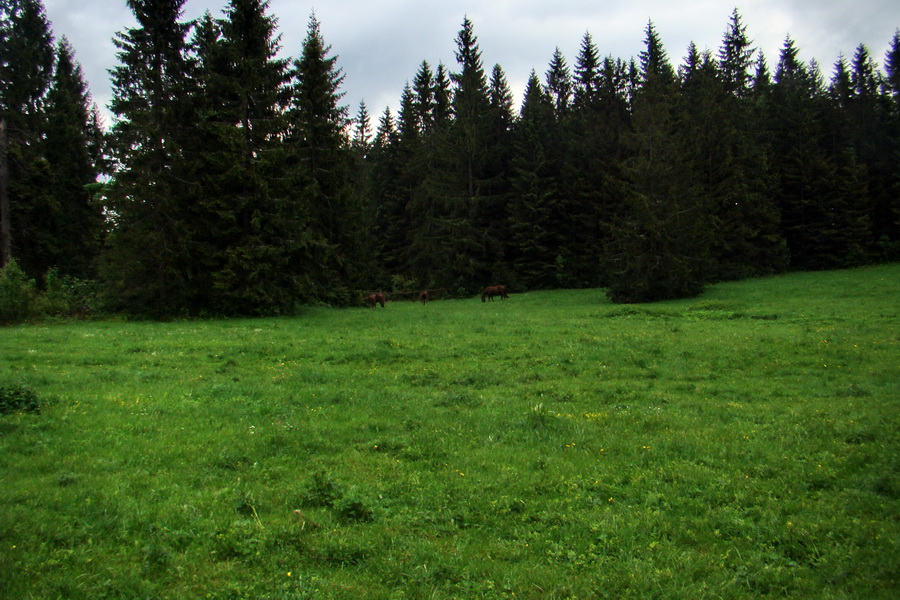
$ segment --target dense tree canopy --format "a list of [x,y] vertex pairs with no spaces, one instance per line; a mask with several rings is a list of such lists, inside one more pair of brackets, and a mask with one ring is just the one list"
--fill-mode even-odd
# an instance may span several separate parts
[[353,304],[363,290],[435,288],[468,295],[487,283],[505,283],[515,290],[602,285],[615,301],[634,302],[695,295],[709,282],[796,269],[834,268],[900,258],[900,32],[895,35],[881,71],[865,45],[835,62],[831,74],[799,61],[796,43],[788,36],[770,71],[766,57],[757,52],[738,11],[732,11],[718,52],[701,52],[691,43],[681,64],[674,65],[652,20],[646,26],[644,47],[635,60],[604,56],[588,32],[571,63],[557,48],[541,77],[533,70],[518,108],[501,64],[486,70],[473,21],[465,17],[456,37],[455,67],[423,61],[399,95],[399,109],[374,119],[363,101],[352,120],[343,100],[344,75],[313,14],[295,59],[280,59],[281,39],[268,0],[228,0],[221,17],[182,21],[183,0],[127,0],[138,24],[116,35],[119,64],[113,71],[115,121],[104,137],[71,45],[55,43],[40,0],[0,0],[0,200],[4,262],[14,255],[32,278],[52,270],[100,281],[112,308],[148,314],[258,314],[289,311],[298,303]]

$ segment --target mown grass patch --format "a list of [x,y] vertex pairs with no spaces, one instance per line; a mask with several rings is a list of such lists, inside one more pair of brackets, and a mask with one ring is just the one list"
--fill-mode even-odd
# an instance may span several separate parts
[[0,596],[22,598],[543,598],[764,597],[892,598],[898,577],[898,320],[900,268],[890,265],[849,271],[791,275],[717,285],[697,299],[626,307],[609,304],[598,289],[513,294],[508,301],[481,304],[480,299],[390,304],[383,311],[310,309],[300,318],[144,323],[100,322],[23,326],[0,329],[0,381],[25,386],[42,400],[41,411],[0,415]]

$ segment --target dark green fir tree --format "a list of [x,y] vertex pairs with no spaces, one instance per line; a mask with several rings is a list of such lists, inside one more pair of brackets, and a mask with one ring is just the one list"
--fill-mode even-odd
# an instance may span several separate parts
[[639,85],[635,92],[632,128],[625,140],[627,154],[624,166],[627,185],[624,207],[613,224],[607,251],[609,274],[608,296],[615,302],[641,302],[692,296],[701,292],[707,280],[709,248],[709,214],[685,145],[684,110],[680,100],[677,80],[653,24],[649,23],[646,30],[645,49],[640,55]]
[[71,45],[64,37],[57,45],[55,71],[46,102],[46,131],[44,155],[48,163],[50,176],[48,196],[51,202],[51,211],[47,216],[48,232],[52,243],[46,250],[47,268],[56,268],[59,274],[84,278],[94,278],[94,262],[99,252],[104,220],[101,207],[97,198],[97,181],[103,158],[103,134],[98,111],[92,101],[80,66],[75,60]]
[[364,280],[365,263],[362,231],[368,226],[363,221],[363,201],[353,186],[352,170],[353,156],[347,136],[348,110],[341,102],[344,76],[324,39],[319,21],[311,15],[299,58],[294,61],[292,95],[287,142],[288,164],[295,165],[291,201],[308,208],[310,217],[304,261],[310,267],[314,285],[304,295],[304,300],[316,300],[339,304],[348,304],[354,299],[354,291]]
[[48,184],[50,175],[49,165],[42,153],[46,118],[44,106],[53,75],[54,55],[53,37],[43,4],[40,0],[0,0],[0,129],[0,266],[14,257],[30,277],[39,278],[50,265],[46,253],[53,245],[51,226],[46,222],[54,201]]
[[515,274],[511,283],[522,289],[554,288],[560,284],[557,258],[565,244],[563,214],[560,209],[559,156],[553,143],[553,133],[556,127],[553,102],[533,70],[526,86],[519,118],[515,128],[512,147],[511,174],[512,192],[509,207],[509,246],[508,255]]
[[192,281],[195,275],[190,208],[183,200],[190,194],[192,172],[185,160],[184,149],[193,135],[191,102],[192,76],[186,56],[189,24],[181,21],[184,0],[129,0],[128,4],[134,14],[136,25],[115,36],[119,65],[112,70],[113,94],[111,109],[117,118],[108,137],[112,161],[112,181],[108,187],[107,204],[112,220],[112,227],[101,265],[105,288],[114,307],[129,311],[162,316],[180,314],[191,311],[194,292]]
[[289,310],[301,295],[303,274],[294,261],[304,233],[304,214],[289,201],[281,140],[287,127],[283,111],[289,99],[287,61],[276,57],[280,49],[275,17],[268,13],[268,2],[257,0],[230,0],[224,11],[224,18],[212,23],[207,17],[198,25],[195,41],[198,63],[198,124],[203,130],[191,155],[198,158],[195,239],[205,285],[202,291],[209,310],[230,314],[264,314]]

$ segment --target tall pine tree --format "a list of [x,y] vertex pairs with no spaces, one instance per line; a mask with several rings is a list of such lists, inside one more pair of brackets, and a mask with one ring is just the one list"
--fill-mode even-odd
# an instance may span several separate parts
[[[851,93],[845,107],[845,111],[853,154],[863,171],[860,175],[866,184],[865,206],[858,206],[858,210],[867,210],[871,237],[882,245],[900,241],[900,224],[897,219],[900,212],[900,197],[892,182],[900,173],[894,152],[897,142],[896,135],[892,136],[890,103],[882,92],[883,80],[866,46],[860,44],[853,57],[850,72]],[[854,170],[854,166],[838,159],[842,169]]]
[[[777,178],[776,197],[781,211],[782,229],[790,251],[792,267],[808,269],[835,268],[855,263],[863,250],[866,225],[858,219],[858,212],[855,207],[866,195],[856,195],[863,183],[854,157],[839,150],[837,154],[829,149],[826,124],[827,96],[816,64],[804,65],[798,60],[798,51],[792,39],[787,38],[782,49],[772,88],[770,109],[773,138],[773,165]],[[840,166],[843,159],[848,160],[845,167]],[[855,188],[856,192],[848,195],[848,191]]]
[[626,205],[614,224],[607,257],[610,281],[607,294],[615,302],[639,302],[693,296],[702,291],[707,275],[709,244],[708,212],[685,146],[683,115],[675,74],[652,22],[646,28],[645,49],[640,55],[640,84],[635,93],[632,130],[625,140],[628,155],[624,166],[628,186],[625,199]]
[[753,120],[750,83],[753,49],[739,14],[734,10],[720,49],[718,62],[706,53],[689,62],[684,70],[682,86],[687,114],[687,126],[699,184],[712,212],[712,279],[734,279],[777,271],[786,267],[786,249],[778,231],[778,215],[767,176],[765,148],[754,138],[756,126]]
[[47,269],[55,266],[60,274],[87,278],[94,277],[94,261],[99,253],[103,223],[101,207],[94,197],[99,168],[103,159],[103,134],[97,109],[91,100],[80,65],[75,61],[71,45],[64,37],[57,45],[55,71],[46,104],[46,135],[44,144],[50,175],[48,195],[51,201],[51,211],[48,217],[50,227],[47,233],[52,242],[45,255]]
[[489,88],[472,22],[466,17],[456,40],[459,71],[452,74],[453,87],[451,105],[453,119],[444,119],[441,113],[446,83],[439,67],[436,82],[436,120],[440,124],[434,133],[434,168],[430,169],[413,203],[415,225],[411,246],[415,277],[434,286],[472,292],[492,277],[491,268],[497,257],[488,241],[488,234],[484,217],[489,213],[494,173],[489,169],[493,125]]
[[598,52],[589,34],[585,34],[575,64],[573,84],[574,100],[561,129],[563,140],[559,145],[564,158],[561,174],[564,202],[559,208],[565,220],[565,244],[557,256],[559,285],[580,287],[604,285],[607,281],[602,262],[603,248],[608,238],[608,224],[621,208],[623,177],[621,170],[623,133],[630,127],[630,114],[628,105],[626,64],[608,57],[600,61]]
[[[884,95],[887,115],[886,119],[890,142],[889,156],[900,157],[900,30],[896,30],[885,58]],[[900,260],[900,160],[893,160],[893,166],[884,184],[892,193],[893,200],[890,204],[889,214],[884,219],[893,225],[895,231],[884,238],[878,238],[882,260]]]
[[516,276],[510,283],[524,289],[555,288],[561,283],[557,260],[565,243],[563,213],[559,210],[560,194],[560,162],[556,147],[553,143],[553,133],[556,127],[553,102],[533,70],[526,86],[519,119],[515,127],[511,165],[512,195],[509,208],[509,257]]
[[181,21],[184,0],[128,0],[138,25],[118,34],[114,40],[120,65],[112,69],[113,99],[110,108],[117,118],[110,135],[110,151],[113,161],[113,178],[108,190],[108,207],[111,212],[113,226],[104,255],[102,274],[111,300],[123,310],[160,315],[180,314],[190,310],[193,293],[192,280],[194,276],[189,210],[182,199],[189,193],[191,174],[182,151],[193,134],[191,123],[191,74],[186,56],[186,49],[189,24]]
[[379,121],[370,155],[371,171],[371,183],[366,201],[367,210],[374,220],[373,224],[374,238],[372,249],[378,258],[378,268],[369,284],[372,289],[384,287],[388,282],[389,274],[400,274],[406,267],[405,263],[408,231],[406,215],[408,196],[402,184],[404,163],[399,154],[399,138],[392,112],[388,106],[384,111]]
[[301,293],[303,277],[293,261],[303,234],[304,214],[289,202],[281,140],[287,126],[283,114],[288,101],[287,60],[275,58],[280,49],[275,18],[268,14],[268,2],[260,0],[230,0],[224,11],[224,18],[213,24],[200,24],[196,41],[201,88],[196,93],[203,100],[194,105],[204,107],[197,117],[203,128],[202,145],[192,149],[200,159],[196,176],[198,182],[194,233],[201,274],[208,288],[201,290],[207,309],[230,314],[256,314],[289,310]]
[[52,234],[46,221],[52,202],[48,186],[49,166],[42,154],[45,125],[44,105],[53,74],[54,54],[53,37],[41,0],[0,0],[0,87],[0,266],[14,256],[31,277],[40,277],[48,265],[44,255],[48,245],[52,245]]
[[341,104],[343,74],[322,35],[320,24],[313,13],[310,18],[300,57],[294,61],[292,97],[288,140],[289,164],[296,164],[296,179],[293,185],[293,201],[309,207],[310,221],[308,263],[313,269],[315,288],[307,290],[305,297],[340,304],[351,303],[354,289],[363,278],[365,250],[361,233],[366,226],[363,222],[362,200],[352,184],[352,155],[346,135],[348,120],[347,107]]

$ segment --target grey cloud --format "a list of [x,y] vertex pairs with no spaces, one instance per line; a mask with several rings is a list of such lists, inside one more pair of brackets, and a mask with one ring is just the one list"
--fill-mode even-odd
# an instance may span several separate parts
[[[441,61],[451,70],[455,70],[455,39],[466,14],[472,19],[487,71],[496,63],[501,65],[518,97],[532,68],[542,76],[557,45],[573,66],[584,33],[589,31],[601,54],[626,59],[637,56],[642,49],[647,21],[652,19],[672,63],[680,64],[690,42],[717,53],[735,5],[734,0],[696,0],[692,2],[608,0],[483,0],[479,1],[437,0],[331,0],[316,3],[291,0],[270,0],[270,14],[277,16],[283,56],[299,55],[311,11],[315,10],[324,35],[345,74],[344,99],[352,114],[364,98],[372,115],[379,115],[387,104],[397,107],[404,84],[413,78],[423,59],[434,67]],[[786,35],[794,39],[804,62],[816,57],[826,76],[840,53],[850,58],[858,44],[865,43],[880,64],[896,29],[900,26],[900,3],[895,0],[761,0],[738,7],[749,35],[774,67]],[[104,106],[111,96],[107,70],[116,65],[112,35],[134,24],[124,0],[44,0],[57,37],[67,35],[88,78],[94,98]],[[208,9],[219,17],[227,0],[187,0],[184,17],[197,18]]]

